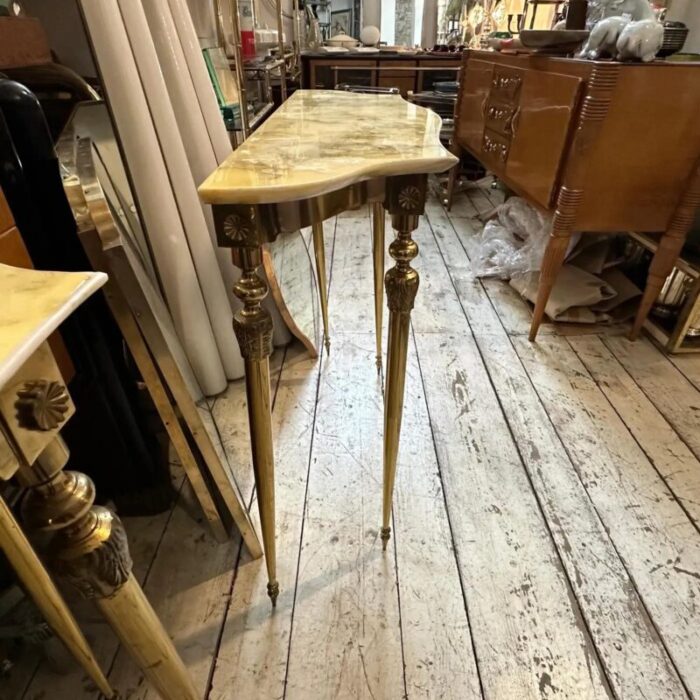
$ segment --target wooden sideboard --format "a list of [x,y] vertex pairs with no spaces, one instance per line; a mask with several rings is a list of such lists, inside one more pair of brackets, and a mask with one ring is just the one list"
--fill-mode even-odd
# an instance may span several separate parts
[[470,51],[464,54],[456,118],[455,148],[466,149],[515,192],[553,214],[553,228],[541,268],[540,283],[530,336],[534,339],[573,231],[590,232],[636,231],[661,233],[658,250],[652,263],[645,291],[631,335],[636,337],[680,251],[700,200],[700,64],[657,61],[650,64],[592,61],[532,55],[507,55],[485,51]]
[[414,55],[383,53],[364,55],[351,52],[333,55],[326,53],[302,53],[302,84],[305,89],[333,89],[341,83],[374,87],[396,87],[404,97],[409,91],[416,92],[431,90],[435,82],[456,80],[462,57],[452,54],[424,54]]

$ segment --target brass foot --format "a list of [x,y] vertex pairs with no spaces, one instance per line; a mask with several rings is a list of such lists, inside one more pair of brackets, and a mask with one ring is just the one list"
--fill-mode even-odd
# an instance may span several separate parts
[[271,600],[272,606],[276,608],[276,604],[279,593],[279,583],[276,581],[267,583],[267,593]]
[[328,336],[325,336],[324,339],[324,343],[326,350],[327,355],[330,351],[330,340]]
[[382,547],[383,551],[386,551],[388,543],[390,539],[391,533],[391,527],[390,526],[381,528],[381,533]]
[[382,369],[382,357],[380,353],[376,357],[376,361],[377,373],[380,374]]

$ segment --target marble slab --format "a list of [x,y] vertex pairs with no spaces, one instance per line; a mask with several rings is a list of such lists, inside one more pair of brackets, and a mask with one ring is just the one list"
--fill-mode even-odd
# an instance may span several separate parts
[[0,389],[9,380],[47,337],[85,300],[107,281],[107,274],[94,272],[49,272],[18,268],[0,264],[0,299],[4,300],[0,306]]
[[439,139],[441,120],[434,112],[406,101],[398,95],[375,95],[319,90],[299,90],[292,95],[255,133],[226,159],[199,187],[200,196],[209,204],[251,204],[276,203],[304,199],[329,193],[356,182],[373,178],[394,175],[443,172],[458,161],[442,146]]

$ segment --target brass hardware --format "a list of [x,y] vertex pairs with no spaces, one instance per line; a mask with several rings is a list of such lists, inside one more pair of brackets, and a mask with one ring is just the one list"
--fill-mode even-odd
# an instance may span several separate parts
[[494,155],[499,160],[502,162],[506,162],[508,154],[508,146],[492,138],[487,134],[485,133],[482,148],[485,153]]
[[490,120],[500,121],[507,117],[511,114],[512,110],[508,108],[491,105],[487,111],[487,115]]
[[492,87],[498,90],[507,91],[513,93],[517,92],[522,82],[522,78],[519,76],[505,75],[497,72],[492,79]]
[[[63,380],[48,343],[44,342],[24,363],[14,376],[0,391],[0,412],[8,439],[4,445],[0,440],[0,478],[9,479],[16,472],[18,462],[32,464],[47,446],[53,442],[59,431],[74,412],[74,406],[63,384]],[[11,443],[12,453],[7,448]]]
[[58,428],[64,420],[69,409],[69,397],[64,385],[57,381],[41,380],[25,382],[24,388],[17,392],[18,397],[15,406],[17,410],[17,419],[20,426],[26,429],[47,431]]

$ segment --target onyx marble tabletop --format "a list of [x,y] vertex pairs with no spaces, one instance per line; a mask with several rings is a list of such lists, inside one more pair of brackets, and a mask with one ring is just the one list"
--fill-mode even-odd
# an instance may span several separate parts
[[355,94],[341,91],[299,90],[294,93],[257,131],[227,158],[200,186],[199,193],[204,201],[211,204],[255,204],[278,203],[320,196],[363,180],[388,176],[443,172],[458,162],[440,143],[441,119],[435,112],[408,102],[398,95]]

